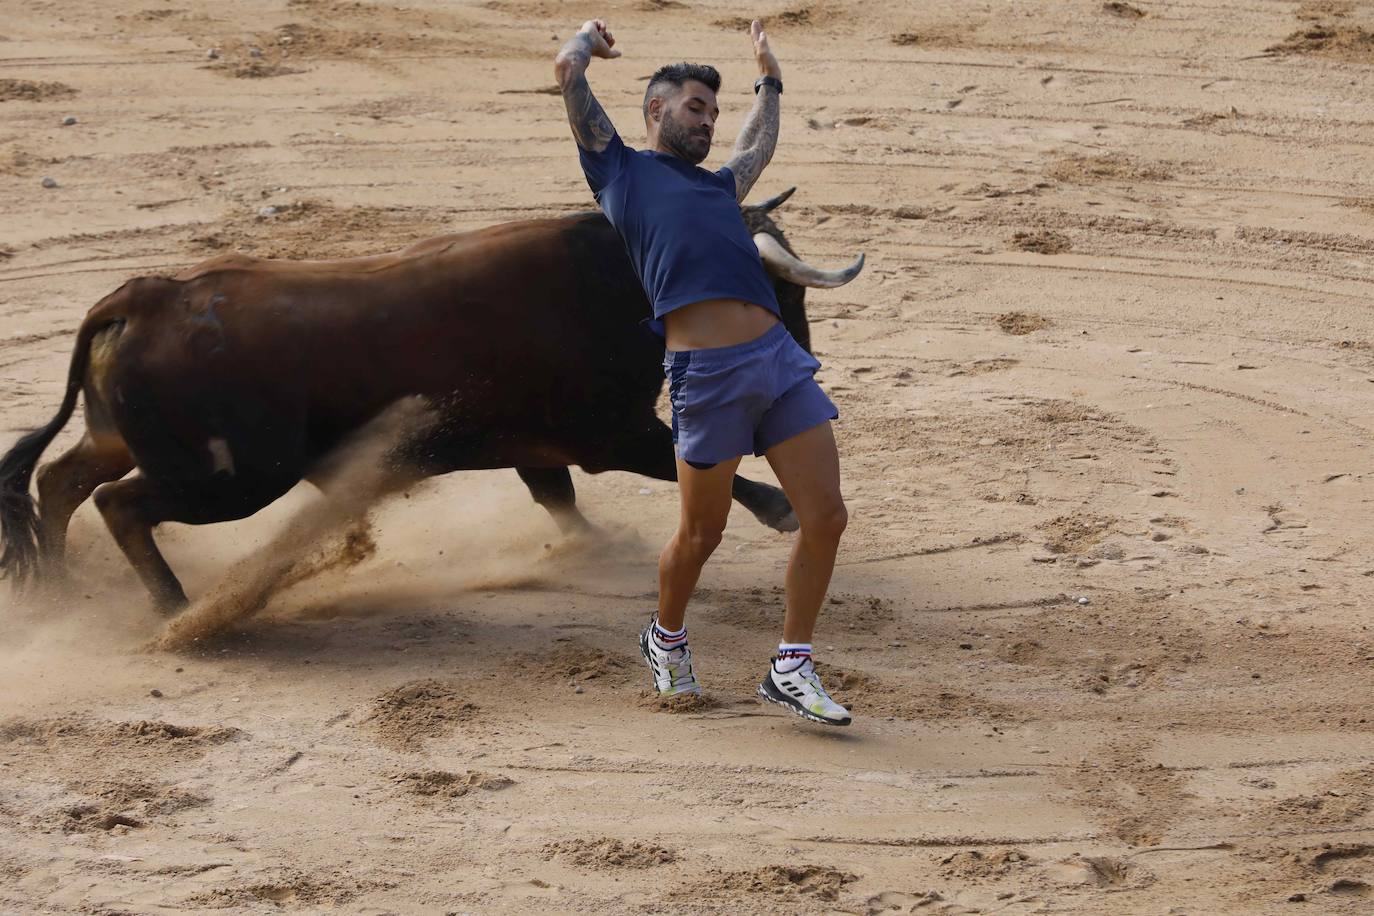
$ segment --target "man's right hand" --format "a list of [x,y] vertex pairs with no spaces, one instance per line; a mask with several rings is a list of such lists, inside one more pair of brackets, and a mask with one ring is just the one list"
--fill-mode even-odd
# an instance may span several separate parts
[[781,72],[779,64],[769,45],[763,26],[759,20],[753,20],[750,29],[751,37],[754,47],[754,51],[760,74],[781,79]]
[[590,52],[593,56],[609,59],[620,57],[622,52],[615,48],[615,40],[604,20],[596,19],[585,22],[578,33],[587,35],[590,43]]

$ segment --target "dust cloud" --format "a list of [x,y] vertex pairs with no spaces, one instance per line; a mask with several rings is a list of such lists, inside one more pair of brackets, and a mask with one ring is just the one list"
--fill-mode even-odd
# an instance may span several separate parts
[[[236,563],[167,625],[148,647],[170,652],[192,648],[247,621],[270,607],[273,616],[289,619],[320,619],[415,606],[463,591],[533,586],[551,578],[561,566],[582,561],[593,545],[602,560],[640,551],[643,545],[634,532],[600,531],[569,538],[550,537],[550,521],[508,471],[511,486],[494,487],[489,474],[453,475],[467,480],[441,486],[461,491],[458,498],[437,499],[440,482],[418,480],[396,462],[393,456],[435,420],[427,408],[411,402],[394,407],[339,450],[321,487],[322,495],[298,509],[278,532]],[[367,563],[367,573],[350,580],[348,573]]]

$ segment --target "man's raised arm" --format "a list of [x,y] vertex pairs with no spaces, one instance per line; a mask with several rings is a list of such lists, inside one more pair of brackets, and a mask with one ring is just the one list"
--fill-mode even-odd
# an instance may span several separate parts
[[555,60],[555,74],[563,95],[571,127],[577,143],[586,150],[597,153],[605,150],[615,132],[613,125],[600,104],[594,96],[586,78],[586,72],[592,57],[617,58],[622,52],[613,48],[614,39],[603,20],[590,20],[562,47]]
[[739,131],[731,157],[725,165],[731,169],[735,179],[737,200],[742,203],[772,156],[776,145],[779,131],[780,87],[781,74],[779,63],[769,47],[767,38],[759,21],[755,20],[751,25],[751,37],[760,75],[778,81],[777,86],[766,83],[758,87],[755,103]]

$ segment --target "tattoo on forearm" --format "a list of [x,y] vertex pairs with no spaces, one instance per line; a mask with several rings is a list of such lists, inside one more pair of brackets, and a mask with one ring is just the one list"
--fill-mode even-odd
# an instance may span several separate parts
[[614,133],[614,127],[602,107],[594,96],[584,74],[577,74],[564,88],[563,93],[570,123],[577,142],[585,149],[595,152],[604,151]]
[[735,152],[728,164],[735,176],[738,201],[743,201],[766,165],[771,159],[778,139],[780,102],[778,93],[770,87],[764,87],[760,91],[752,108],[741,129],[735,144]]
[[563,84],[562,89],[571,128],[578,143],[585,149],[595,152],[603,151],[607,147],[614,132],[614,127],[600,104],[593,95],[585,73],[591,57],[585,37],[578,35],[569,41],[560,53],[560,58],[571,66],[572,74]]

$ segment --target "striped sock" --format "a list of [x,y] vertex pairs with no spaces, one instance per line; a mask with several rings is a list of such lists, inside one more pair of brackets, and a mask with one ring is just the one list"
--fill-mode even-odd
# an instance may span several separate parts
[[786,673],[799,667],[811,658],[812,647],[810,643],[803,644],[779,643],[775,665],[779,673]]
[[680,630],[671,631],[664,628],[655,621],[653,628],[653,635],[656,643],[661,649],[668,650],[679,648],[687,643],[685,624]]

